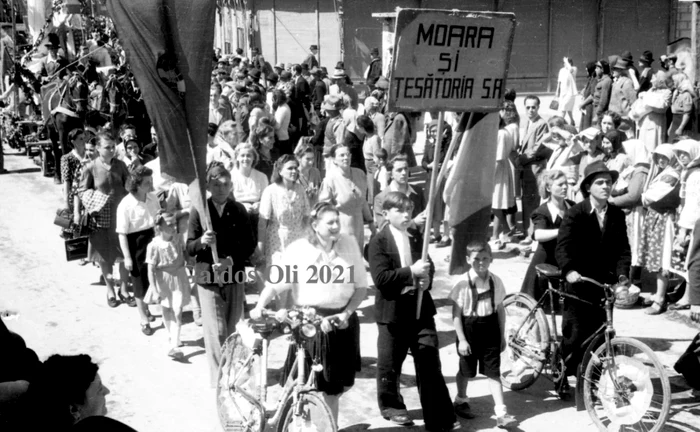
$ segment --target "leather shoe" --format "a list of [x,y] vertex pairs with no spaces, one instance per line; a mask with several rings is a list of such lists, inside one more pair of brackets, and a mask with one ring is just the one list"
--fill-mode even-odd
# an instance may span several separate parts
[[396,414],[386,417],[385,415],[385,419],[390,421],[395,424],[405,426],[413,425],[413,422],[410,417],[406,414]]

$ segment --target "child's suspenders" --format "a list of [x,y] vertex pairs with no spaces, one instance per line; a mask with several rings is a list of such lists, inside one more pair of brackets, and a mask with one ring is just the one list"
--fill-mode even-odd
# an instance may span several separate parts
[[467,273],[470,291],[471,309],[471,316],[477,317],[477,306],[479,301],[486,298],[490,297],[492,309],[492,313],[496,313],[495,306],[495,288],[493,278],[489,274],[489,290],[482,293],[478,293],[475,284],[471,279],[469,273]]

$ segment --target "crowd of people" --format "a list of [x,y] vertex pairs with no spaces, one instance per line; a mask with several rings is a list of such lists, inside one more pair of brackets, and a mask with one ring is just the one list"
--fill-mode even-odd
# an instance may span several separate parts
[[[409,182],[411,171],[418,172],[413,146],[419,126],[415,115],[387,110],[388,81],[383,75],[377,48],[365,77],[370,93],[357,90],[339,61],[332,73],[317,63],[317,46],[310,46],[310,55],[298,64],[268,64],[255,47],[251,56],[215,56],[210,90],[205,209],[191,206],[187,186],[161,177],[155,132],[146,150],[137,135],[140,125],[124,124],[119,131],[72,129],[68,135],[72,150],[60,159],[65,204],[73,218],[64,236],[90,235],[87,261],[99,265],[109,308],[124,304],[137,309],[141,332],[148,337],[154,333],[149,305],[160,304],[169,338],[167,356],[182,361],[180,333],[184,306],[191,305],[195,322],[202,328],[212,387],[216,386],[223,343],[245,315],[245,290],[256,289],[262,294],[249,317],[260,318],[265,307],[313,307],[323,318],[322,333],[305,346],[325,366],[317,382],[337,421],[339,396],[351,387],[360,364],[360,328],[356,310],[367,295],[371,275],[375,290],[375,319],[378,327],[377,404],[383,417],[400,426],[413,424],[398,387],[401,368],[409,349],[415,361],[424,420],[429,431],[460,430],[456,417],[473,418],[467,395],[468,381],[478,373],[488,376],[498,427],[510,427],[517,422],[507,411],[499,378],[500,354],[504,347],[504,282],[489,270],[494,250],[513,242],[537,248],[521,289],[537,299],[544,293],[546,281],[539,280],[533,267],[543,262],[558,265],[573,288],[585,275],[607,282],[640,283],[643,270],[656,276],[656,289],[645,312],[658,315],[668,308],[689,309],[700,322],[698,287],[690,282],[683,297],[669,307],[667,295],[673,279],[693,280],[698,270],[694,229],[700,218],[700,142],[693,140],[696,94],[687,77],[674,67],[671,55],[659,71],[653,71],[653,54],[647,51],[640,56],[638,72],[627,53],[586,65],[588,80],[582,94],[580,131],[574,123],[576,90],[574,61],[565,57],[557,92],[561,114],[543,120],[537,95],[524,97],[525,121],[521,123],[514,90],[507,90],[500,114],[492,207],[494,216],[491,238],[470,242],[465,253],[471,268],[450,291],[459,362],[456,399],[451,400],[441,369],[431,290],[435,264],[420,257],[424,235],[437,247],[450,247],[449,203],[442,200],[443,183],[437,185],[432,227],[426,227],[427,190]],[[465,113],[448,113],[442,141],[437,143],[437,113],[429,113],[422,169],[428,174],[454,162],[445,158],[450,142],[464,133]],[[564,349],[573,353],[605,318],[598,310],[566,304],[563,313]],[[340,270],[329,283],[310,283],[308,275],[271,284],[271,268],[295,265],[302,269],[326,267]],[[86,391],[105,394],[93,364]],[[591,247],[606,250],[597,260],[588,259]],[[295,358],[292,345],[284,370],[287,375]],[[517,221],[517,197],[522,201],[522,219]],[[441,147],[439,160],[432,160],[435,146]],[[590,299],[590,290],[575,288],[583,296]],[[255,276],[223,277],[225,272]]]

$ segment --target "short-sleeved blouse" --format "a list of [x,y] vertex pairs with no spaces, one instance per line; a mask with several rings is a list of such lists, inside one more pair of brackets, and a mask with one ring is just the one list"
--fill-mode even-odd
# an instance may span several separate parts
[[183,244],[180,236],[174,236],[170,241],[166,241],[157,236],[147,246],[146,263],[152,265],[157,269],[170,268],[184,266],[185,261]]
[[149,229],[155,227],[155,218],[160,208],[158,198],[152,193],[148,193],[145,202],[138,201],[131,193],[124,197],[117,208],[117,213],[116,232],[119,234],[131,234]]
[[307,239],[300,239],[290,245],[284,252],[281,263],[283,265],[298,266],[298,283],[286,283],[282,282],[272,286],[279,293],[291,288],[292,297],[296,306],[312,306],[321,308],[338,309],[345,307],[353,295],[356,288],[368,288],[368,279],[360,250],[354,238],[341,233],[330,253],[327,253]]
[[233,192],[235,200],[242,203],[250,203],[259,202],[263,192],[269,183],[268,178],[262,173],[256,169],[252,169],[250,176],[246,177],[239,170],[234,168],[232,171]]

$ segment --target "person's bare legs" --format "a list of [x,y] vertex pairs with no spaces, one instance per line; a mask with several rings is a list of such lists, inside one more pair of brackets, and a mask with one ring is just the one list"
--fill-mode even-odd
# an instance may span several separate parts
[[114,288],[114,281],[112,273],[113,269],[113,265],[103,262],[99,262],[98,264],[100,268],[102,275],[104,279],[107,290],[107,298],[116,298],[116,294]]
[[130,275],[125,266],[123,262],[119,263],[120,287],[120,293],[123,298],[128,298],[129,294],[128,289],[128,284],[130,280]]

